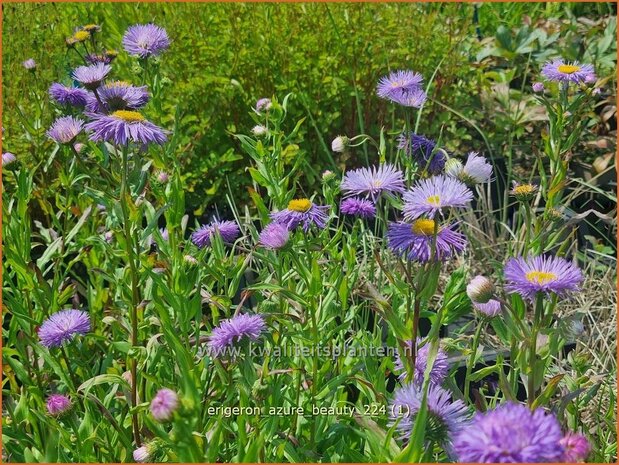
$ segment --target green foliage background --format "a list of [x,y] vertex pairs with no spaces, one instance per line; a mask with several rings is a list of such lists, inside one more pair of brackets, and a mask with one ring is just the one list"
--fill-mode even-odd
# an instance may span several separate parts
[[[601,20],[615,8],[610,3],[466,4],[196,4],[135,3],[127,4],[3,4],[3,77],[5,148],[21,157],[30,156],[34,164],[44,153],[22,153],[29,145],[20,126],[33,122],[42,136],[42,148],[50,147],[43,134],[55,117],[53,112],[34,114],[25,93],[34,89],[42,98],[57,76],[68,76],[77,56],[67,51],[63,40],[73,32],[70,25],[101,24],[109,47],[119,48],[123,32],[133,23],[155,22],[167,29],[173,42],[161,65],[165,80],[164,127],[172,128],[175,115],[179,115],[182,140],[177,153],[183,164],[188,205],[198,214],[217,202],[225,209],[222,201],[227,182],[237,198],[245,195],[250,182],[241,150],[229,133],[247,131],[252,125],[250,105],[261,97],[294,93],[290,121],[307,118],[300,131],[300,149],[306,155],[306,186],[313,187],[322,170],[359,165],[364,154],[358,153],[350,159],[332,158],[329,141],[339,134],[378,133],[383,125],[392,127],[393,109],[374,95],[376,81],[390,69],[411,68],[421,72],[428,81],[435,74],[419,131],[437,137],[442,133],[456,151],[475,149],[497,157],[507,150],[531,150],[524,121],[504,121],[508,115],[482,99],[496,82],[506,81],[515,92],[536,76],[531,76],[548,57],[559,54],[570,60],[582,56],[595,62],[598,75],[610,77],[608,89],[614,89],[615,22]],[[31,57],[39,64],[34,78],[22,67],[21,62]],[[510,122],[519,127],[509,148],[506,136]],[[561,33],[562,43],[552,36],[552,32]],[[585,33],[580,16],[587,16]],[[129,60],[123,52],[117,60]],[[586,154],[591,161],[596,154]]]

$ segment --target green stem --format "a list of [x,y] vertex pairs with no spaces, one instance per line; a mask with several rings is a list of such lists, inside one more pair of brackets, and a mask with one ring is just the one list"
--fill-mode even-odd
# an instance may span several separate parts
[[529,348],[529,357],[530,371],[528,379],[528,404],[531,408],[536,398],[535,368],[536,360],[536,354],[537,338],[541,321],[543,314],[543,294],[538,294],[536,298],[533,323],[530,337]]
[[[138,306],[140,301],[138,285],[138,276],[135,261],[131,231],[130,217],[128,209],[128,203],[131,199],[131,194],[128,188],[128,177],[129,173],[128,162],[128,151],[126,145],[122,151],[122,173],[121,180],[120,201],[123,217],[123,221],[126,251],[130,269],[131,279],[131,288],[132,294],[130,314],[131,318],[131,337],[130,341],[132,348],[136,348],[138,344]],[[138,384],[137,373],[137,361],[134,355],[130,355],[131,387],[131,404],[134,409],[137,404],[137,388]],[[134,439],[138,448],[141,444],[137,412],[132,412],[132,422]]]
[[486,325],[486,319],[484,318],[478,325],[474,334],[472,348],[472,352],[467,364],[466,371],[464,391],[464,398],[467,402],[469,398],[470,386],[470,377],[475,364],[476,356],[479,344],[481,332]]

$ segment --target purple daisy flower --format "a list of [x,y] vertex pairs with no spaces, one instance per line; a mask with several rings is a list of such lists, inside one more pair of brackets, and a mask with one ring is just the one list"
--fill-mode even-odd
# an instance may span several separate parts
[[[113,112],[119,110],[136,110],[141,108],[148,103],[150,96],[145,85],[137,87],[124,81],[113,81],[102,86],[97,90],[99,101],[93,94],[88,97],[87,110],[94,113],[109,112]],[[102,108],[99,100],[102,102],[105,108]]]
[[286,245],[289,239],[290,234],[286,225],[274,222],[267,225],[260,234],[259,245],[272,250],[276,250],[280,249]]
[[377,86],[377,95],[384,99],[390,100],[396,103],[400,103],[412,94],[416,94],[422,90],[421,88],[423,80],[421,74],[408,70],[400,70],[389,73],[389,75],[381,78]]
[[342,201],[340,205],[340,211],[344,214],[369,219],[374,218],[376,214],[376,208],[373,202],[369,200],[365,199],[353,198],[349,198]]
[[58,118],[47,132],[48,136],[59,144],[69,144],[73,142],[82,130],[84,127],[84,123],[81,119],[70,116],[66,116]]
[[224,243],[231,243],[235,241],[240,234],[240,230],[236,222],[232,221],[224,221],[214,220],[212,223],[202,226],[192,234],[191,241],[199,248],[204,248],[210,246],[214,235],[219,233]]
[[541,72],[544,77],[549,80],[566,83],[577,83],[584,82],[588,75],[595,75],[593,66],[588,64],[582,65],[577,62],[574,62],[570,64],[565,62],[561,59],[557,59],[544,65]]
[[491,299],[487,302],[483,303],[473,302],[473,308],[484,315],[491,318],[499,315],[502,311],[502,307],[501,302],[495,299]]
[[90,318],[87,312],[74,309],[69,309],[56,312],[43,322],[38,331],[41,344],[48,348],[56,346],[61,346],[64,342],[72,340],[77,334],[87,334],[90,330]]
[[93,113],[86,113],[93,120],[86,124],[85,128],[93,133],[89,137],[93,141],[104,141],[118,145],[125,145],[131,142],[145,144],[155,143],[161,145],[166,142],[167,138],[165,131],[149,121],[139,112],[130,110],[118,110],[108,115]]
[[36,63],[34,59],[30,58],[30,59],[25,60],[22,64],[24,68],[30,71],[32,71],[36,69]]
[[[487,162],[485,158],[480,156],[475,152],[470,152],[466,162],[464,165],[455,159],[450,160],[447,164],[446,169],[446,173],[447,175],[458,179],[470,186],[478,184],[490,182],[491,180],[493,170],[492,165]],[[449,162],[456,162],[452,164]]]
[[140,24],[129,27],[123,37],[122,42],[124,49],[131,55],[141,58],[147,58],[151,56],[157,56],[166,50],[170,45],[170,41],[166,30],[153,24]]
[[419,89],[419,90],[412,92],[406,93],[402,93],[402,95],[394,97],[394,102],[406,107],[410,107],[419,108],[424,104],[427,99],[427,95],[424,90]]
[[523,405],[510,402],[499,406],[495,409],[484,413],[476,413],[469,427],[462,430],[455,440],[453,445],[459,461],[469,463],[533,463],[556,462],[560,461],[564,452],[564,448],[560,442],[563,437],[559,423],[553,415],[547,414],[541,409],[531,410]]
[[314,223],[320,230],[325,228],[329,216],[328,214],[329,206],[320,206],[316,205],[309,199],[303,198],[289,201],[287,209],[270,214],[272,220],[278,223],[283,224],[291,231],[301,225],[306,233]]
[[[426,439],[446,445],[450,445],[453,440],[469,423],[469,411],[463,401],[459,400],[452,401],[450,393],[437,385],[430,383],[427,394],[427,404]],[[395,391],[394,397],[390,404],[391,427],[398,421],[396,428],[400,433],[403,440],[408,441],[411,436],[417,415],[423,399],[423,391],[421,386],[417,384],[408,384]]]
[[569,432],[560,440],[560,444],[564,447],[564,454],[561,462],[572,463],[584,462],[591,450],[591,446],[585,436],[574,432]]
[[505,264],[504,273],[506,281],[506,290],[510,293],[519,293],[523,298],[533,301],[539,292],[547,294],[553,293],[561,297],[566,297],[569,293],[578,291],[583,280],[583,275],[580,269],[575,265],[562,258],[548,255],[539,255],[541,256],[512,258]]
[[9,165],[17,161],[17,160],[16,156],[12,153],[10,152],[6,152],[2,154],[2,166],[4,167]]
[[86,88],[90,90],[94,90],[98,88],[102,82],[108,75],[111,71],[111,66],[103,63],[97,63],[97,64],[79,67],[74,70],[72,75],[74,79],[80,83]]
[[46,405],[47,410],[50,415],[55,416],[60,416],[67,412],[71,409],[72,405],[71,400],[67,396],[60,394],[52,394],[47,398]]
[[242,340],[249,340],[253,341],[257,340],[266,329],[266,325],[262,316],[258,315],[241,314],[229,319],[221,321],[219,325],[213,329],[207,343],[209,355],[213,357],[220,357],[226,355],[232,355],[226,353]]
[[447,158],[444,150],[436,148],[436,143],[432,140],[420,135],[410,132],[408,139],[404,133],[398,137],[398,148],[404,150],[407,155],[413,158],[421,170],[433,175],[441,173],[444,169]]
[[178,409],[179,403],[177,392],[167,388],[162,388],[155,395],[150,404],[150,411],[154,419],[160,422],[164,422],[170,420],[174,413]]
[[59,83],[53,83],[49,89],[49,94],[51,98],[61,105],[69,105],[77,107],[84,107],[88,101],[89,95],[87,91],[81,88],[65,86]]
[[344,177],[341,184],[341,190],[348,196],[366,196],[376,201],[382,193],[402,193],[404,190],[404,182],[403,173],[393,165],[389,164],[383,164],[377,167],[361,168],[347,172]]
[[465,184],[460,181],[444,175],[440,175],[425,179],[417,182],[414,187],[404,193],[403,198],[404,202],[403,211],[405,219],[409,220],[413,220],[423,215],[434,217],[440,212],[447,208],[458,207],[464,207],[472,201],[473,197],[473,193]]
[[[466,237],[454,229],[452,225],[438,227],[438,231],[435,239],[434,234],[436,225],[433,219],[418,219],[411,224],[403,222],[389,224],[387,235],[389,248],[395,253],[410,260],[424,263],[433,260],[443,261],[464,250],[467,244]],[[436,241],[434,257],[432,257],[433,242]]]
[[[426,343],[421,347],[422,342],[421,338],[417,338],[417,344],[416,342],[417,351],[416,355],[413,382],[417,384],[422,384],[427,365],[430,347],[430,343]],[[447,355],[443,349],[439,347],[435,360],[430,372],[430,382],[437,385],[441,385],[448,373],[449,367],[447,360]],[[398,350],[398,353],[394,367],[396,371],[404,370],[405,366]],[[409,356],[412,352],[412,341],[406,341],[405,346],[404,355]],[[400,380],[404,379],[407,375],[406,370],[398,376]]]

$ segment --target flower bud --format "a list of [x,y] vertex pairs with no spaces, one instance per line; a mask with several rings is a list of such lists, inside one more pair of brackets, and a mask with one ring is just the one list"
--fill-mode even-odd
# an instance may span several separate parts
[[135,462],[141,463],[148,462],[150,458],[150,454],[149,449],[147,445],[143,445],[133,451],[133,458]]
[[162,184],[168,183],[169,177],[168,173],[162,170],[161,170],[157,172],[156,177],[158,182]]
[[451,177],[458,178],[462,173],[464,169],[464,165],[458,159],[454,158],[450,158],[445,164],[445,173]]
[[53,416],[60,416],[71,410],[72,404],[70,400],[67,396],[59,394],[53,394],[48,397],[46,405],[48,413]]
[[478,303],[486,303],[490,301],[493,297],[495,293],[495,288],[493,282],[484,276],[478,275],[471,280],[467,286],[466,291],[468,296],[473,302]]
[[253,132],[254,136],[259,137],[267,134],[268,131],[266,127],[262,125],[257,125],[252,128],[252,134]]
[[536,82],[532,84],[532,90],[536,93],[540,93],[544,92],[545,88],[543,83],[539,82]]
[[179,405],[179,400],[176,392],[167,388],[162,388],[157,392],[150,405],[150,410],[153,417],[156,421],[163,422],[170,420],[177,409]]
[[337,153],[343,153],[346,149],[349,143],[349,139],[345,136],[337,136],[332,142],[331,146],[333,151]]

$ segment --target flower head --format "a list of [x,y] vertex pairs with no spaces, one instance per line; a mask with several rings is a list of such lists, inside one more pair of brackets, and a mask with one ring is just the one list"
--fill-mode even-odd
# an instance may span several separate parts
[[130,55],[142,58],[147,58],[151,56],[157,56],[166,50],[170,45],[170,41],[166,30],[153,24],[137,24],[129,27],[125,33],[122,40],[123,47]]
[[404,193],[403,197],[404,203],[403,211],[405,219],[412,220],[418,218],[423,215],[434,217],[445,209],[455,207],[464,207],[472,201],[473,195],[471,191],[465,184],[460,181],[445,175],[440,175],[418,181],[414,187]]
[[75,32],[71,38],[77,43],[87,41],[91,36],[90,32],[82,29]]
[[547,80],[568,83],[579,83],[584,82],[588,75],[595,75],[593,66],[588,64],[581,65],[577,62],[569,63],[564,62],[562,59],[558,59],[544,65],[542,69],[542,74]]
[[286,245],[289,239],[290,235],[289,231],[286,225],[274,222],[267,225],[260,234],[259,245],[268,249],[275,250],[280,249]]
[[271,108],[272,104],[272,103],[271,99],[267,98],[260,98],[256,103],[255,107],[256,111],[260,113],[260,112],[267,111]]
[[48,319],[43,322],[38,331],[41,344],[48,348],[56,346],[61,346],[64,342],[72,340],[76,335],[89,333],[90,329],[90,318],[87,312],[73,309],[59,311],[51,315]]
[[[393,252],[410,260],[424,263],[433,260],[443,261],[464,250],[467,244],[466,237],[454,229],[452,225],[438,226],[433,219],[417,219],[412,224],[404,222],[390,223],[387,232],[388,246]],[[435,248],[433,255],[434,240]],[[435,229],[437,230],[435,238]]]
[[149,101],[150,95],[145,86],[134,86],[124,81],[113,81],[101,86],[98,90],[98,99],[93,95],[89,96],[87,104],[87,111],[98,113],[104,112],[109,113],[119,110],[136,110],[142,108]]
[[46,405],[48,413],[53,416],[60,416],[67,412],[71,409],[72,405],[71,400],[67,396],[60,394],[52,394],[47,398]]
[[270,216],[273,221],[284,225],[290,230],[296,229],[301,224],[305,233],[310,229],[311,225],[315,225],[321,229],[325,228],[329,216],[328,214],[329,206],[320,206],[316,205],[309,199],[304,198],[300,199],[295,199],[290,201],[286,209],[273,213]]
[[538,293],[555,294],[561,297],[566,297],[569,293],[578,291],[583,280],[583,275],[580,269],[575,265],[562,258],[548,255],[511,258],[506,264],[504,270],[506,282],[506,290],[511,293],[519,293],[524,299],[534,300]]
[[221,321],[219,325],[213,329],[208,341],[208,351],[211,356],[218,357],[224,356],[230,349],[243,340],[249,340],[253,341],[257,340],[266,329],[266,325],[262,316],[258,315],[241,314],[230,319]]
[[162,422],[170,420],[175,411],[178,409],[179,401],[177,393],[169,388],[162,388],[157,392],[150,405],[150,410],[153,417],[156,421]]
[[94,90],[98,88],[112,70],[110,65],[102,63],[98,63],[90,65],[77,67],[73,72],[73,78],[80,83],[86,88],[90,90]]
[[9,152],[4,152],[2,155],[2,166],[4,167],[9,165],[17,161],[16,157],[13,153]]
[[383,164],[377,167],[375,166],[368,168],[360,168],[346,173],[341,184],[341,190],[348,196],[365,196],[376,201],[380,195],[384,193],[389,194],[404,192],[404,180],[403,173],[393,165],[389,164]]
[[536,82],[532,84],[532,89],[535,93],[539,93],[544,92],[545,88],[543,83],[541,82]]
[[507,403],[485,413],[476,413],[469,427],[460,431],[454,442],[454,449],[460,462],[497,463],[527,463],[556,462],[560,460],[565,450],[560,443],[562,436],[560,426],[556,418],[540,409],[532,411],[524,405],[513,403]]
[[147,145],[151,143],[155,143],[161,145],[166,142],[167,138],[166,134],[163,129],[148,121],[140,112],[129,110],[118,110],[108,115],[95,113],[87,113],[92,121],[86,124],[85,128],[92,132],[90,139],[94,141],[104,141],[118,145],[125,145],[131,142]]
[[337,153],[341,153],[345,152],[346,148],[347,147],[349,143],[349,139],[345,136],[340,135],[333,139],[331,146],[332,150],[333,151]]
[[[452,401],[451,396],[448,391],[435,384],[430,384],[427,393],[427,406],[426,439],[438,442],[444,445],[449,445],[460,432],[465,430],[469,420],[469,411],[463,401],[459,400]],[[402,439],[410,440],[417,415],[420,409],[423,398],[423,391],[421,386],[417,384],[408,384],[395,391],[394,397],[390,405],[391,424],[395,424],[399,420],[396,428],[401,434]]]
[[69,144],[73,142],[82,130],[84,127],[84,123],[81,119],[70,116],[66,116],[58,118],[47,132],[48,136],[59,144]]
[[447,175],[458,179],[468,185],[472,185],[490,182],[492,175],[492,165],[487,162],[485,158],[480,156],[475,152],[469,152],[466,163],[458,165],[455,163],[451,163],[454,159],[448,161],[445,169]]
[[404,150],[407,155],[413,158],[421,170],[430,174],[435,175],[441,173],[445,166],[447,159],[445,151],[436,147],[436,143],[432,140],[420,135],[410,132],[408,137],[403,133],[398,138],[398,148]]
[[537,191],[537,186],[532,184],[524,183],[526,184],[519,184],[514,181],[512,189],[509,194],[513,195],[518,200],[522,202],[527,202],[533,199]]
[[[408,70],[401,70],[392,72],[387,76],[381,78],[377,86],[377,95],[382,98],[401,104],[409,104],[405,106],[420,106],[425,100],[425,94],[422,89],[423,77],[418,73]],[[413,105],[414,102],[418,105]],[[421,94],[424,95],[423,99]]]
[[346,199],[341,202],[340,207],[340,211],[344,214],[368,219],[376,217],[376,208],[374,203],[369,200],[352,197]]
[[89,99],[89,94],[85,89],[74,87],[68,87],[58,83],[53,83],[49,89],[49,94],[51,98],[61,105],[69,105],[77,107],[84,107]]
[[34,59],[30,58],[30,59],[25,60],[22,64],[24,68],[31,71],[35,70],[37,65]]
[[231,243],[235,241],[240,234],[240,230],[236,222],[232,221],[222,221],[216,220],[208,224],[202,226],[192,234],[191,239],[194,244],[199,248],[204,248],[210,246],[213,238],[215,234],[219,234],[225,243]]
[[583,462],[590,453],[591,447],[585,436],[574,432],[569,432],[560,440],[560,444],[564,447],[564,454],[561,462],[572,463]]
[[[416,344],[417,351],[415,359],[415,365],[413,381],[417,384],[422,384],[427,367],[430,348],[430,343],[426,342],[422,347],[422,339],[417,337]],[[430,372],[430,380],[432,384],[441,385],[448,373],[449,369],[446,352],[440,346]],[[401,356],[398,352],[394,368],[399,371],[406,369]],[[412,352],[412,341],[405,341],[404,355],[409,356]],[[408,373],[404,372],[399,376],[400,380],[404,379]]]

